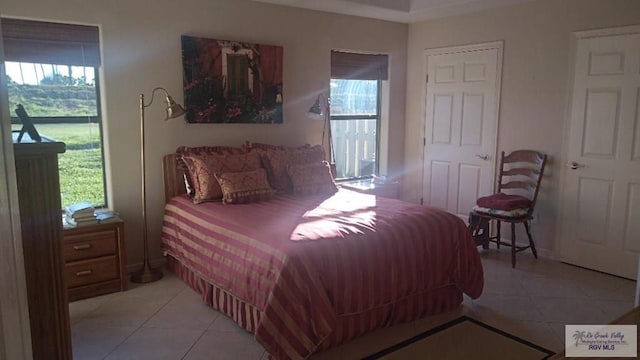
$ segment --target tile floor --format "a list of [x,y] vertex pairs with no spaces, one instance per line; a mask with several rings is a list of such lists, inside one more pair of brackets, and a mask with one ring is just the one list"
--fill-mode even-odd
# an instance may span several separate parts
[[[376,331],[337,348],[313,356],[312,360],[329,359],[357,359],[370,354],[464,314],[553,350],[563,349],[564,324],[599,324],[609,322],[633,307],[635,282],[545,259],[535,260],[530,253],[518,253],[516,270],[511,268],[508,249],[497,250],[493,248],[481,252],[485,274],[485,289],[481,297],[474,300],[466,297],[463,306],[456,311]],[[247,333],[230,320],[202,303],[201,297],[166,270],[165,277],[158,282],[142,285],[131,284],[130,291],[102,296],[71,303],[70,310],[74,360],[94,359],[171,359],[253,359],[257,360],[268,359],[264,349]]]

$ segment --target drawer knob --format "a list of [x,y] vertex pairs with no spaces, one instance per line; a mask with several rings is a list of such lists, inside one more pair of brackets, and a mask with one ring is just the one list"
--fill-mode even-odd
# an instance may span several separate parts
[[93,271],[90,268],[89,270],[85,270],[76,272],[76,276],[78,276],[78,277],[91,275]]
[[90,244],[83,244],[81,245],[77,245],[73,246],[73,249],[76,251],[86,250],[91,248],[93,246]]

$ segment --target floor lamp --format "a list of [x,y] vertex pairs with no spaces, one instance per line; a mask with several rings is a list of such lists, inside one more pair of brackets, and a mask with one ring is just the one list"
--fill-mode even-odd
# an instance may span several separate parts
[[132,274],[131,281],[135,283],[146,283],[156,281],[162,278],[163,274],[160,270],[152,268],[149,263],[147,227],[146,202],[146,177],[145,154],[145,134],[144,130],[145,116],[145,108],[152,105],[155,93],[159,90],[165,93],[166,105],[166,114],[165,121],[182,115],[186,112],[183,107],[175,102],[165,89],[161,87],[153,88],[150,102],[147,104],[144,103],[144,95],[140,93],[140,98],[139,102],[140,106],[141,147],[141,171],[142,169],[141,182],[143,231],[144,257],[144,262],[142,268],[138,271]]
[[[332,142],[332,137],[330,119],[329,111],[330,107],[330,99],[322,94],[319,94],[315,102],[308,111],[307,114],[310,118],[321,119],[324,121],[323,127],[322,138],[322,145],[324,148],[325,139],[327,133],[328,136],[329,158],[328,162],[334,167],[334,158]],[[335,172],[334,169],[331,170],[335,173]]]

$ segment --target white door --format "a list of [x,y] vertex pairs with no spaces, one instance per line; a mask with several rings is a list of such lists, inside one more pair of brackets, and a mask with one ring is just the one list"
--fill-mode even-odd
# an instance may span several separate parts
[[563,187],[563,211],[561,237],[561,255],[566,262],[629,278],[636,278],[638,256],[640,251],[640,34],[628,34],[578,38],[575,50],[574,77],[571,104],[567,166]]
[[458,48],[431,50],[427,50],[427,73],[424,154],[423,200],[425,204],[443,209],[457,215],[466,221],[470,210],[475,204],[478,197],[492,193],[494,186],[498,109],[501,68],[502,42]]

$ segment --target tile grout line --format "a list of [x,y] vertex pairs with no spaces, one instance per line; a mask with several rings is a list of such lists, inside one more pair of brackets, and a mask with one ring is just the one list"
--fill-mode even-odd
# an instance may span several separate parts
[[207,331],[206,329],[204,330],[203,330],[198,338],[194,341],[181,358],[181,360],[184,360],[189,354],[193,349],[197,343],[201,340]]
[[164,304],[157,310],[152,314],[141,324],[127,336],[120,342],[107,354],[101,359],[105,360],[106,359],[112,354],[125,342],[132,336],[141,329],[144,325],[145,324],[159,312],[170,302],[174,299],[181,293],[185,290],[183,289],[180,291],[175,295],[166,301],[166,303]]
[[[184,360],[189,354],[200,340],[202,339],[205,334],[209,329],[213,323],[217,320],[220,315],[221,314],[217,311],[216,310],[216,315],[211,321],[208,325],[207,328],[202,331],[200,335],[192,344],[189,348],[181,358],[181,360]],[[192,291],[194,290],[187,287],[186,286],[185,290],[188,289]],[[210,308],[214,311],[216,309]]]

